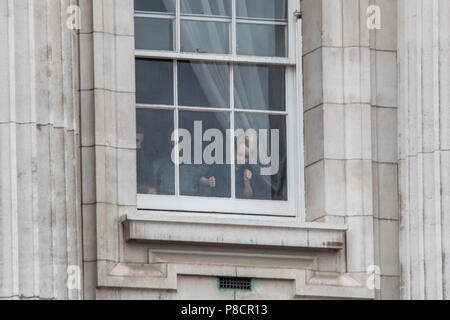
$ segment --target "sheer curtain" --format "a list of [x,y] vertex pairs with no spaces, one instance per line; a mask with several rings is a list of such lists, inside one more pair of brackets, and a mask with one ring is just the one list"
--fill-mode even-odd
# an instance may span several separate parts
[[[213,68],[208,68],[206,64],[197,63],[192,65],[195,73],[203,90],[204,94],[211,98],[207,100],[214,101],[220,96],[220,106],[229,106],[228,95],[224,94],[229,90],[229,86],[228,79],[223,78],[222,74]],[[188,44],[199,44],[207,42],[209,47],[214,48],[218,51],[209,53],[220,53],[229,51],[230,47],[230,38],[227,43],[223,43],[221,35],[220,25],[214,22],[199,22],[203,24],[207,23],[207,27],[202,30],[206,34],[198,32],[198,24],[191,23],[185,24],[181,26],[186,30],[183,32],[184,38],[182,41]],[[214,12],[226,12],[225,1],[209,0],[200,0],[192,1],[182,0],[182,12],[203,12],[209,16]],[[217,86],[208,86],[214,82]],[[229,30],[232,23],[230,18]],[[219,79],[218,84],[214,79]],[[211,6],[213,2],[216,6]],[[230,36],[230,29],[228,33]]]
[[[211,53],[220,53],[231,54],[231,17],[228,26],[228,43],[224,43],[223,36],[222,22],[201,22],[202,28],[196,23],[188,23],[181,26],[184,30],[182,42],[191,47],[195,44],[207,43],[206,47],[213,49]],[[259,110],[263,109],[270,104],[269,94],[270,90],[270,83],[267,78],[261,76],[257,68],[250,68],[245,77],[238,72],[234,72],[234,86],[239,87],[249,86],[247,81],[251,81],[251,90],[242,91],[239,95],[235,94],[235,104],[236,108],[250,109],[243,106],[249,106]],[[192,67],[204,94],[208,100],[211,107],[230,106],[228,93],[230,89],[229,84],[229,79],[224,77],[216,68],[210,68],[204,63],[193,63]],[[227,13],[226,1],[198,0],[194,1],[182,0],[182,12],[203,13],[208,16],[216,12]],[[237,129],[254,129],[258,132],[259,128],[269,130],[278,126],[273,124],[269,115],[260,115],[256,116],[240,114]],[[266,189],[271,190],[273,195],[280,191],[280,182],[284,173],[284,164],[287,156],[281,152],[280,165],[280,172],[274,180],[274,176],[261,176],[260,179]],[[213,116],[224,126],[229,123],[229,112],[215,112]],[[270,139],[262,139],[259,144],[270,154]],[[217,101],[219,96],[220,106],[211,105],[212,101]],[[280,132],[280,139],[284,140],[285,133]],[[259,165],[254,165],[254,170],[259,172]],[[242,16],[249,16],[249,12],[245,10]],[[253,40],[248,36],[248,41],[253,45]],[[279,141],[280,145],[285,145],[285,141]],[[278,94],[285,94],[283,91]]]

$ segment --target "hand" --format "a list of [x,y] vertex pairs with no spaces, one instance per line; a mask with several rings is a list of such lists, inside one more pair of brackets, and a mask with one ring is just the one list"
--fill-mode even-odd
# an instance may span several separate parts
[[252,178],[253,174],[251,170],[247,169],[245,169],[244,174],[244,180],[245,182],[249,182]]
[[148,187],[146,194],[153,195],[157,195],[158,193],[156,188],[154,187],[150,187],[149,189]]
[[208,179],[208,183],[210,188],[215,188],[216,186],[216,179],[213,175],[213,177],[211,177]]

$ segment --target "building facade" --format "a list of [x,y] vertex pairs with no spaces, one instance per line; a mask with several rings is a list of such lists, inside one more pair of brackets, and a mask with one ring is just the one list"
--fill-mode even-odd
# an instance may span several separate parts
[[[0,299],[450,299],[450,37],[448,0],[264,0],[269,14],[251,0],[210,1],[209,12],[187,0],[166,1],[98,0],[0,0]],[[263,117],[255,129],[278,128],[281,132],[280,158],[283,175],[269,178],[272,191],[256,200],[240,199],[239,175],[232,174],[230,196],[193,196],[182,187],[187,180],[181,165],[175,162],[172,191],[161,194],[162,187],[139,190],[142,174],[139,143],[160,143],[163,130],[181,128],[184,116],[197,112],[228,119],[225,129],[235,129],[254,118]],[[255,109],[250,101],[267,102],[267,108]],[[253,83],[260,81],[263,93],[256,92]],[[231,148],[231,159],[239,150]],[[234,161],[229,166],[239,172]]]

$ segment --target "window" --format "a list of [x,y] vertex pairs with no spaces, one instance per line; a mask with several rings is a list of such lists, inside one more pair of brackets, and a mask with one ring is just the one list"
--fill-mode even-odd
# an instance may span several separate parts
[[298,101],[297,78],[300,53],[296,40],[297,20],[293,13],[299,6],[299,0],[135,0],[136,80],[137,126],[138,208],[144,210],[166,210],[296,216],[297,200],[303,192],[298,186],[299,171],[304,169],[298,154],[301,144],[298,134]]

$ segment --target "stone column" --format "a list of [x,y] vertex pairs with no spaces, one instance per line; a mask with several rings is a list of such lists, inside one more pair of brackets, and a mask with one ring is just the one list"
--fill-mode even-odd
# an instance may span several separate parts
[[67,7],[78,2],[71,0],[0,0],[0,243],[0,298],[17,299],[80,299],[83,291],[76,289],[78,280],[73,283],[75,290],[69,290],[67,283],[69,266],[73,266],[74,276],[77,277],[77,267],[81,267],[81,246],[79,142],[79,99],[78,34],[66,26]]
[[399,110],[398,114],[399,136],[399,181],[401,205],[400,240],[401,274],[401,294],[404,299],[450,299],[450,81],[449,53],[450,45],[450,2],[446,0],[400,0],[398,6],[399,18],[398,22],[399,34],[398,52],[399,56]]

